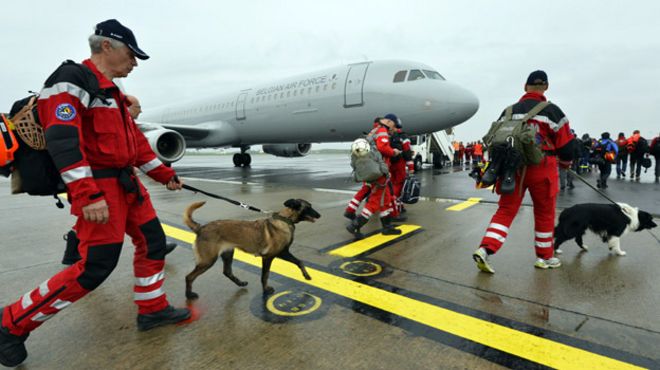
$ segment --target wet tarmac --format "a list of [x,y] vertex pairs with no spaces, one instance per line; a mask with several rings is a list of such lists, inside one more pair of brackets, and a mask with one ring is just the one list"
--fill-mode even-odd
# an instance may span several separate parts
[[[478,272],[471,258],[496,207],[496,195],[477,189],[464,171],[426,169],[420,173],[425,199],[410,207],[403,237],[384,240],[377,232],[380,224],[374,219],[364,229],[372,234],[365,245],[356,245],[344,229],[343,209],[358,186],[351,181],[346,155],[316,155],[287,159],[254,154],[251,168],[234,168],[229,156],[189,155],[173,166],[190,185],[267,210],[278,210],[288,198],[305,198],[323,215],[319,222],[298,224],[292,252],[308,266],[312,281],[304,280],[297,268],[284,261],[273,265],[270,282],[276,293],[264,297],[259,281],[260,260],[237,252],[233,272],[250,285],[241,289],[222,275],[220,266],[208,271],[194,283],[199,300],[187,303],[184,294],[184,276],[193,269],[191,243],[193,236],[180,220],[183,209],[193,201],[208,200],[194,215],[200,223],[218,219],[255,219],[262,215],[190,191],[171,192],[149,180],[145,180],[167,235],[181,246],[167,257],[165,288],[173,305],[190,305],[195,314],[193,322],[144,332],[136,331],[130,242],[127,238],[119,266],[102,286],[43,325],[27,341],[29,355],[23,369],[98,368],[337,369],[447,368],[451,369],[540,368],[660,368],[660,269],[660,245],[649,232],[632,233],[621,239],[628,256],[616,257],[592,234],[584,239],[592,250],[582,253],[573,241],[565,245],[561,269],[549,271],[534,269],[532,208],[523,206],[501,251],[491,259],[497,272],[493,276]],[[9,304],[62,268],[59,262],[65,245],[61,237],[75,221],[66,211],[55,208],[53,199],[10,195],[7,180],[0,180],[0,207],[4,219],[0,224],[0,304]],[[609,196],[660,215],[660,188],[647,173],[640,183],[610,179]],[[578,181],[576,188],[559,196],[559,206],[602,200]],[[460,211],[446,210],[474,197],[483,199]]]

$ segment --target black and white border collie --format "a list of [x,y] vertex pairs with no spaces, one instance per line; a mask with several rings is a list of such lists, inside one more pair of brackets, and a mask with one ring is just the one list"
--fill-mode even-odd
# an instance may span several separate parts
[[657,226],[653,221],[653,216],[645,211],[641,211],[636,208],[624,203],[612,204],[602,204],[587,203],[575,205],[562,211],[559,217],[559,222],[555,229],[555,239],[554,246],[556,254],[561,254],[561,244],[574,238],[579,247],[587,252],[588,248],[584,243],[582,238],[587,228],[600,236],[604,242],[608,243],[610,249],[620,256],[625,256],[626,252],[621,250],[620,243],[620,237],[631,231],[635,232],[647,229],[651,229]]

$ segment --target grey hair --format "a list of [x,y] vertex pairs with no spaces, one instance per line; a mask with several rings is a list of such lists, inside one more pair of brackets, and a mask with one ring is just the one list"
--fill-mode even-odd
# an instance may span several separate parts
[[107,37],[93,34],[89,36],[89,44],[92,54],[99,54],[102,50],[102,42],[106,40],[110,42],[112,48],[115,49],[125,45],[120,41]]

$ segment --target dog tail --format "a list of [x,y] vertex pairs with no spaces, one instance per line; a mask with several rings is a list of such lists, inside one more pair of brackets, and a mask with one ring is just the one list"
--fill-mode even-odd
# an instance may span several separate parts
[[192,213],[197,209],[203,206],[207,202],[196,202],[189,205],[183,214],[183,221],[191,230],[197,234],[202,225],[198,223],[192,219]]

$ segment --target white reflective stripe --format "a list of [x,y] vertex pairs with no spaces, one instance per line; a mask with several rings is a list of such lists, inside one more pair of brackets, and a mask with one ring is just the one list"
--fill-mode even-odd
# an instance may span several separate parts
[[115,99],[113,98],[108,98],[104,100],[109,104],[105,104],[101,99],[97,98],[95,98],[92,102],[89,108],[113,108],[118,109],[118,105]]
[[498,241],[503,243],[504,242],[506,238],[503,236],[497,233],[493,232],[487,232],[485,235],[485,237],[489,237],[497,240]]
[[158,273],[148,277],[136,277],[136,286],[146,287],[164,279],[164,271],[162,271]]
[[[568,119],[565,117],[560,120],[559,123],[557,123],[553,121],[548,117],[539,115],[537,115],[529,119],[534,121],[546,123],[549,127],[555,131],[558,131],[562,126],[568,122]],[[523,118],[524,118],[525,114],[513,114],[512,116],[512,120],[519,120]]]
[[350,208],[354,210],[357,210],[358,208],[357,206],[352,203],[349,203],[348,206],[348,208]]
[[503,225],[495,223],[491,223],[488,227],[489,228],[496,229],[508,234],[509,228]]
[[154,169],[160,166],[162,163],[159,159],[155,158],[154,159],[138,167],[145,174]]
[[367,216],[368,217],[372,215],[372,212],[367,209],[368,208],[363,208],[362,213],[363,214]]
[[50,305],[52,307],[58,310],[61,310],[69,306],[69,305],[73,303],[69,301],[65,301],[58,299]]
[[536,237],[539,238],[549,238],[553,237],[553,232],[535,232]]
[[388,216],[393,210],[390,207],[390,209],[380,212],[380,216],[381,218],[384,217]]
[[49,293],[48,282],[50,281],[48,280],[46,281],[45,281],[39,285],[39,291],[41,296],[44,297]]
[[42,313],[37,313],[37,314],[33,316],[31,320],[34,321],[43,322],[49,319],[55,315],[53,314],[45,315]]
[[92,177],[92,172],[91,167],[87,166],[81,166],[61,173],[61,176],[66,185],[67,184],[79,180],[83,178]]
[[372,137],[377,138],[382,137],[384,136],[389,137],[389,134],[385,132],[381,132],[376,134]]
[[148,300],[156,298],[164,294],[166,294],[165,293],[162,287],[150,292],[142,293],[135,293],[134,296],[134,300],[137,301]]
[[77,98],[84,107],[88,107],[90,102],[90,96],[85,90],[74,84],[67,82],[61,82],[57,83],[50,87],[42,89],[39,95],[39,99],[41,100],[50,98],[52,96],[57,95],[61,93],[66,93],[73,96]]
[[26,309],[33,304],[33,302],[30,296],[31,292],[27,292],[22,298],[21,301],[21,305],[23,309]]
[[553,243],[551,242],[540,242],[536,241],[535,244],[536,247],[541,248],[549,248],[553,246]]

